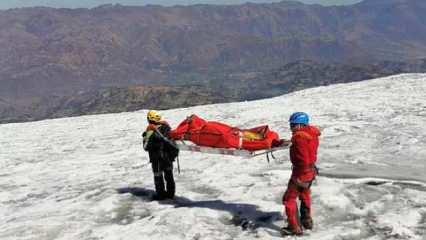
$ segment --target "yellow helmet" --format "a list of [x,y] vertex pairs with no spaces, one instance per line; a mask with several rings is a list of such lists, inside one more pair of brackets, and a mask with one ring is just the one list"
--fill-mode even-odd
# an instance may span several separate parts
[[150,110],[147,115],[148,122],[149,121],[156,122],[160,122],[162,117],[161,116],[158,112],[154,110]]

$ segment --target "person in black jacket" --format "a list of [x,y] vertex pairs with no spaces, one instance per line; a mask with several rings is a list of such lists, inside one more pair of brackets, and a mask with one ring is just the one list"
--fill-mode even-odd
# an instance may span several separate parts
[[153,197],[154,200],[174,199],[175,191],[175,183],[173,175],[173,162],[178,154],[178,150],[173,141],[169,139],[169,133],[171,129],[169,125],[166,121],[162,121],[161,115],[156,111],[150,110],[147,115],[147,120],[149,124],[146,130],[143,134],[143,145],[145,150],[148,151],[154,177],[154,181],[156,193]]

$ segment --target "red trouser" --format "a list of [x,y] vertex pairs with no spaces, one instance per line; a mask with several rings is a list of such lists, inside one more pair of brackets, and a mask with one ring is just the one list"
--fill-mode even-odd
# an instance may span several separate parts
[[311,206],[311,195],[310,186],[311,182],[306,183],[307,186],[301,186],[295,182],[291,179],[288,184],[287,190],[283,196],[283,203],[285,206],[285,210],[287,217],[289,226],[293,228],[300,228],[300,223],[299,225],[298,217],[297,198],[299,198],[301,202],[301,212],[302,218],[305,217],[311,216],[310,212]]

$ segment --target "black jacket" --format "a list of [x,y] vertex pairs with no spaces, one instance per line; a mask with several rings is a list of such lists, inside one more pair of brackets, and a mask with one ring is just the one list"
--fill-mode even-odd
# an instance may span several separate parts
[[151,124],[147,127],[147,130],[143,134],[143,145],[145,150],[149,152],[150,161],[168,161],[172,162],[178,155],[178,149],[175,145],[173,141],[169,139],[169,135],[171,128],[166,122],[163,122],[157,125]]

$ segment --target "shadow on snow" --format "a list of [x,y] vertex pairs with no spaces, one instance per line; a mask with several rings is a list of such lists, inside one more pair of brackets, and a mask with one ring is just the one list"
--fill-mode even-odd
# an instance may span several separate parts
[[[160,204],[165,204],[172,205],[176,208],[180,208],[184,207],[189,208],[205,208],[228,212],[232,215],[232,219],[227,220],[224,224],[232,224],[237,226],[241,226],[243,230],[255,231],[259,227],[267,228],[276,231],[280,232],[280,227],[274,224],[274,221],[281,220],[283,219],[281,213],[277,211],[273,212],[266,212],[259,210],[257,205],[241,203],[228,203],[221,200],[210,200],[194,201],[184,197],[177,196],[172,200],[167,200],[159,201]],[[117,189],[118,194],[124,194],[129,193],[146,201],[152,201],[152,197],[156,192],[152,190],[138,187],[126,187]]]

